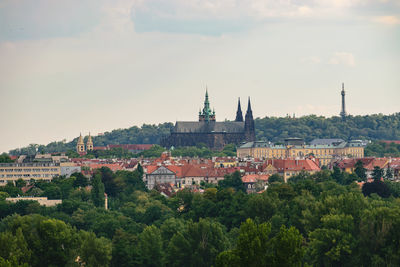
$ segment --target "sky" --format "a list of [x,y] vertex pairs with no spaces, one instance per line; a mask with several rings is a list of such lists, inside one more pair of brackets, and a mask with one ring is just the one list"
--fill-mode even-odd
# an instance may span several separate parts
[[247,107],[247,98],[251,97],[253,113],[255,117],[317,114],[328,117],[340,114],[340,84],[345,83],[347,112],[354,115],[379,113],[390,114],[400,111],[400,0],[156,0],[1,0],[0,8],[0,152],[32,144],[46,144],[53,141],[71,140],[81,133],[94,135],[115,129],[154,123],[197,120],[198,110],[202,106],[207,86],[211,105],[215,108],[217,120],[235,119],[237,99],[241,97],[243,113]]

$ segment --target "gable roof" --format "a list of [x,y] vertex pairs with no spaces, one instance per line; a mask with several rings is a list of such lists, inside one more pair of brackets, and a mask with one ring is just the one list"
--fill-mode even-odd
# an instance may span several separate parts
[[264,165],[264,169],[270,165],[277,169],[278,172],[293,171],[302,171],[300,170],[309,171],[320,171],[320,169],[317,162],[314,161],[310,159],[298,159],[300,160],[292,159],[275,159],[273,160],[267,160]]

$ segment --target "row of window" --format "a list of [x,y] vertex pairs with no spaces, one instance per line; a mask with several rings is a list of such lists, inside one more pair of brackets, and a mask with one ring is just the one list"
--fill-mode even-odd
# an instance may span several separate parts
[[60,170],[57,168],[43,168],[25,169],[20,168],[16,169],[0,169],[0,172],[57,172]]
[[45,177],[53,177],[56,175],[50,174],[0,174],[0,178],[28,178],[32,177],[36,178]]

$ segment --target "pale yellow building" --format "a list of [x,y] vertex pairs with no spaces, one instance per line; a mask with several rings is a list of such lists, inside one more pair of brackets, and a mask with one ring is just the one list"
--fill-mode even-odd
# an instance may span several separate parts
[[364,157],[364,149],[365,145],[363,142],[357,141],[346,142],[334,142],[323,144],[313,143],[315,144],[291,145],[275,145],[269,142],[249,142],[237,148],[237,156],[240,158],[250,157],[268,159],[284,159],[289,158],[298,159],[302,159],[308,156],[312,155],[319,160],[321,166],[328,165],[333,159],[347,157],[356,158],[360,158]]
[[0,186],[4,186],[9,182],[14,182],[20,179],[27,181],[34,180],[38,180],[51,181],[54,177],[63,176],[69,177],[72,173],[81,172],[81,167],[71,162],[68,162],[68,157],[64,156],[52,156],[49,154],[39,154],[35,156],[20,156],[18,160],[14,163],[0,163]]
[[14,202],[15,203],[19,201],[37,201],[40,205],[48,207],[55,206],[62,203],[62,200],[60,199],[49,200],[47,197],[17,197],[15,198],[6,198],[6,201]]
[[61,175],[60,163],[38,162],[34,162],[30,163],[0,163],[0,186],[5,185],[10,181],[14,182],[20,179],[22,179],[26,181],[30,181],[32,179],[36,180],[40,180],[51,181],[55,177]]

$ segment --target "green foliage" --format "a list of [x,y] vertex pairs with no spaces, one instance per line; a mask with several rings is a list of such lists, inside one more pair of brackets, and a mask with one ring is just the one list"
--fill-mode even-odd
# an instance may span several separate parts
[[[155,125],[144,124],[140,127],[135,126],[125,129],[117,129],[110,132],[106,132],[102,135],[92,137],[95,146],[105,146],[109,144],[158,144],[161,137],[170,133],[171,128],[173,127],[173,123],[165,123],[161,124]],[[9,151],[11,155],[19,155],[23,154],[34,155],[38,151],[44,153],[66,152],[69,151],[69,155],[76,157],[75,150],[78,139],[78,137],[68,143],[64,140],[60,142],[52,142],[45,146],[43,145],[32,144],[26,147]],[[115,153],[127,153],[124,151],[115,151]],[[110,153],[108,152],[95,152],[98,153]],[[85,143],[87,138],[86,137],[84,141]]]
[[[36,182],[27,194],[37,193],[59,195],[64,201],[55,207],[44,207],[33,201],[21,201],[14,203],[3,200],[10,193],[23,194],[18,187],[12,184],[1,187],[0,208],[0,266],[72,266],[77,259],[87,266],[260,266],[400,266],[400,184],[387,180],[382,182],[391,196],[382,199],[378,189],[366,195],[354,181],[357,177],[337,169],[322,171],[311,175],[302,173],[289,179],[288,183],[271,182],[263,194],[246,194],[240,188],[240,174],[233,174],[217,187],[206,187],[204,193],[193,192],[187,189],[179,191],[167,199],[154,190],[145,190],[141,169],[135,171],[118,171],[114,173],[106,169],[99,170],[92,179],[92,190],[83,186],[87,181],[79,175],[74,175],[70,178],[58,178],[50,182]],[[96,202],[94,196],[104,197],[103,178],[109,191],[109,209],[105,211],[103,199]]]
[[89,232],[81,231],[80,234],[81,243],[80,250],[80,254],[81,262],[88,266],[109,266],[111,258],[111,250],[112,248],[110,240],[103,237],[97,238],[93,232]]
[[214,265],[216,256],[227,248],[227,241],[226,234],[222,225],[216,222],[204,219],[200,219],[198,223],[189,222],[184,230],[175,234],[171,240],[168,247],[166,260],[168,266],[210,266]]
[[101,175],[100,173],[96,173],[93,178],[92,180],[92,184],[91,197],[93,202],[95,206],[100,207],[104,206],[104,199],[105,201],[104,192],[104,185],[101,180]]
[[[393,142],[388,144],[388,143],[383,142],[375,141],[367,145],[364,152],[365,152],[365,156],[384,157],[400,157],[400,144],[397,144]],[[400,138],[396,138],[397,140]]]
[[155,267],[162,266],[163,254],[163,244],[160,230],[154,226],[147,226],[144,230],[139,236],[139,245],[141,264],[143,266]]
[[110,241],[103,239],[99,239],[92,233],[88,233],[84,231],[77,232],[74,228],[62,221],[54,219],[50,219],[37,215],[22,216],[12,216],[5,219],[1,222],[0,229],[0,257],[15,265],[44,266],[62,266],[71,265],[79,256],[84,264],[90,266],[107,266],[110,259],[111,251]]
[[13,161],[13,159],[12,161],[8,154],[4,153],[3,153],[1,154],[0,155],[0,163],[12,163]]
[[[268,140],[274,142],[280,142],[286,138],[296,136],[304,139],[308,142],[316,138],[341,138],[345,140],[354,139],[379,140],[400,140],[400,112],[390,115],[377,114],[361,116],[348,116],[345,121],[336,116],[328,118],[320,116],[312,115],[304,116],[299,118],[273,117],[255,118],[255,124],[256,140]],[[160,139],[164,136],[169,135],[170,131],[173,127],[173,123],[165,123],[156,125],[143,124],[141,127],[134,126],[127,129],[117,129],[100,136],[94,136],[93,139],[95,146],[104,146],[110,144],[159,144]],[[26,154],[33,155],[38,151],[43,153],[64,152],[70,151],[69,155],[77,157],[74,153],[78,137],[72,141],[67,143],[65,140],[60,142],[53,142],[45,146],[43,145],[32,144],[27,147],[11,150],[9,154],[14,155]],[[390,144],[372,143],[366,148],[365,152],[367,156],[399,156],[400,145]],[[230,146],[222,151],[220,155],[234,155],[234,148]],[[200,152],[204,157],[209,157],[208,153],[201,145],[195,148],[200,150],[197,155],[200,156]],[[188,154],[194,154],[193,149],[183,149],[179,155]],[[115,152],[120,153],[128,155],[125,151]],[[156,152],[152,155],[156,157]]]
[[268,180],[269,183],[280,182],[278,183],[283,183],[284,181],[283,177],[281,175],[277,174],[274,174],[270,176]]
[[232,188],[236,190],[236,191],[240,191],[245,192],[246,189],[245,188],[242,181],[241,177],[240,172],[236,171],[235,172],[229,175],[225,175],[224,180],[222,180],[218,182],[218,186],[221,188]]
[[390,193],[390,188],[383,182],[379,180],[374,180],[373,182],[369,183],[365,183],[362,188],[362,191],[365,196],[369,196],[374,193],[378,194],[381,197],[386,198],[390,196],[391,192]]
[[384,170],[379,167],[380,166],[375,166],[373,170],[372,177],[374,180],[375,181],[379,181],[383,178],[384,174]]
[[219,254],[216,261],[216,266],[277,266],[301,266],[304,253],[303,242],[303,238],[297,229],[293,227],[288,229],[283,225],[278,233],[273,238],[271,234],[271,225],[268,223],[257,224],[252,219],[247,219],[241,226],[236,246],[233,250],[225,251]]
[[359,178],[359,179],[363,181],[366,180],[366,170],[363,165],[362,161],[358,160],[354,166],[355,167],[354,172]]
[[340,138],[346,140],[353,139],[382,140],[400,140],[400,113],[396,113],[391,115],[385,115],[379,114],[360,116],[348,116],[345,121],[336,116],[329,118],[313,115],[304,116],[299,118],[286,118],[268,117],[255,119],[256,135],[256,140],[268,140],[274,142],[278,142],[284,140],[285,138],[294,136],[305,139],[308,142],[316,138]]

